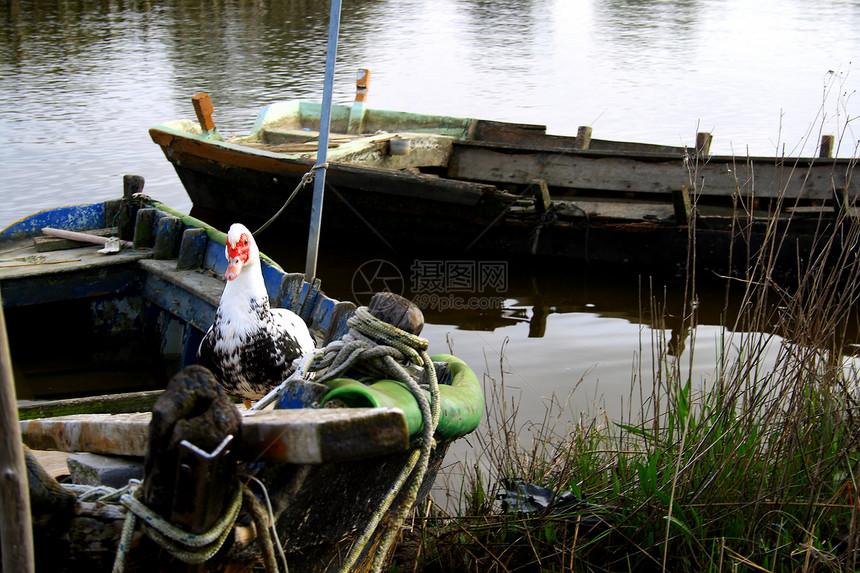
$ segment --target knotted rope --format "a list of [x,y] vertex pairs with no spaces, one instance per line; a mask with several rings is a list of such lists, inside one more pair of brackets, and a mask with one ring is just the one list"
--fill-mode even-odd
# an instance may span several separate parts
[[138,484],[134,484],[120,498],[120,502],[128,511],[113,568],[113,573],[120,573],[124,571],[126,558],[131,546],[134,532],[139,519],[144,527],[144,532],[157,543],[175,557],[188,564],[198,564],[208,560],[219,550],[229,535],[241,508],[243,493],[243,486],[238,483],[226,512],[213,526],[210,530],[202,534],[192,534],[172,524],[149,508],[138,499],[141,490]]
[[127,557],[131,547],[138,520],[144,525],[144,532],[173,556],[188,564],[198,564],[208,560],[216,554],[228,537],[244,503],[255,523],[258,541],[267,573],[278,573],[278,559],[283,567],[283,573],[289,573],[283,550],[273,531],[273,513],[265,486],[252,476],[245,476],[260,486],[265,506],[260,502],[247,484],[239,483],[225,513],[210,530],[201,534],[191,534],[172,524],[146,506],[138,499],[141,489],[139,480],[131,480],[125,487],[117,489],[106,486],[93,486],[74,484],[63,484],[64,488],[73,493],[83,502],[92,501],[103,503],[119,503],[125,507],[127,512],[112,571],[114,573],[122,573],[125,569]]

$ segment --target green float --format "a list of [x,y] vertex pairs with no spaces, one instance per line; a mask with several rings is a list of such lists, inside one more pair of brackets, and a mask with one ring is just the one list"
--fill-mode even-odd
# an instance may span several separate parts
[[[451,378],[451,384],[439,384],[440,402],[440,417],[436,433],[441,438],[457,438],[472,432],[480,423],[484,407],[484,400],[482,388],[473,370],[460,359],[450,354],[439,354],[431,357],[434,362],[447,363]],[[401,409],[404,413],[411,437],[417,434],[422,430],[422,420],[418,403],[407,388],[399,382],[392,380],[381,380],[368,385],[353,379],[341,378],[328,383],[331,389],[322,400],[323,404],[331,400],[336,399],[350,407],[393,407]],[[425,389],[425,394],[429,401],[429,393]]]

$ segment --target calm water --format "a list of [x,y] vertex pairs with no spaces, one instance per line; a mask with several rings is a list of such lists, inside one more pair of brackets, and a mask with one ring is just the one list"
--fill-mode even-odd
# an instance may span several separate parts
[[[692,145],[697,131],[713,132],[713,153],[813,153],[821,132],[840,136],[840,155],[852,155],[857,138],[848,120],[857,116],[857,76],[851,64],[860,53],[860,1],[764,0],[344,0],[334,100],[352,101],[355,69],[364,66],[372,70],[369,103],[375,107],[546,124],[552,133],[575,134],[578,125],[591,125],[597,138]],[[321,99],[328,21],[327,1],[225,0],[214,4],[197,0],[68,2],[0,0],[0,227],[41,208],[117,197],[123,173],[143,174],[149,194],[184,211],[191,205],[172,169],[146,132],[149,125],[193,115],[190,97],[201,90],[213,95],[216,124],[224,135],[247,132],[260,106],[281,99]],[[505,351],[504,380],[522,391],[524,415],[541,418],[544,398],[555,392],[564,396],[583,377],[574,398],[575,410],[590,410],[596,402],[616,413],[630,391],[634,358],[653,333],[641,321],[639,277],[588,268],[536,269],[511,267],[499,308],[485,311],[428,311],[427,335],[435,350],[446,351],[448,343],[479,372],[501,377],[499,353]],[[356,250],[320,253],[324,289],[334,296],[353,298],[352,280],[369,255]],[[712,369],[722,296],[720,289],[700,295],[703,324],[698,331],[697,375],[705,378]],[[410,262],[387,256],[409,281]]]

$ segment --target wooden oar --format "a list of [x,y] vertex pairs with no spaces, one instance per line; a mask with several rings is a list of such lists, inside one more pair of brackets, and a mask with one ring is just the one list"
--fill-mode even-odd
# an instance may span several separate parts
[[[96,235],[47,227],[41,229],[43,234],[55,237],[96,244],[106,244],[109,238]],[[131,246],[134,244],[129,241],[120,241],[121,246]]]

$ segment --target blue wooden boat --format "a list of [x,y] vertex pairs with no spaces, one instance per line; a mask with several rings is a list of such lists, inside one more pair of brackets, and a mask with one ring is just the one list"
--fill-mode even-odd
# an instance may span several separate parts
[[[18,360],[19,398],[61,398],[116,389],[139,390],[164,386],[171,373],[195,361],[197,348],[206,329],[212,324],[223,285],[224,260],[223,233],[155,201],[141,198],[67,207],[37,213],[0,231],[0,287],[7,320],[16,335],[11,344]],[[296,310],[322,342],[340,337],[347,330],[345,321],[355,308],[354,303],[334,300],[321,293],[319,281],[309,285],[302,274],[284,272],[277,264],[264,256],[263,271],[272,304]],[[102,243],[89,244],[43,235],[42,228],[94,233],[94,238],[113,228],[131,246],[113,254],[99,254]],[[64,373],[86,368],[90,382],[71,389],[57,384],[56,370],[49,363],[60,360],[62,353]],[[103,380],[119,369],[138,373],[129,381]],[[60,317],[62,329],[43,328]],[[42,378],[52,378],[53,383],[42,382]],[[95,374],[104,369],[105,376]]]
[[[134,191],[142,188],[142,179],[126,176],[126,193],[120,200],[54,209],[34,214],[0,232],[0,289],[16,372],[21,421],[24,443],[34,449],[87,452],[142,459],[152,438],[148,411],[170,380],[193,370],[198,344],[215,316],[226,267],[223,232]],[[422,419],[414,400],[388,380],[367,385],[347,376],[338,378],[329,389],[302,382],[282,393],[274,410],[244,416],[233,447],[237,461],[228,463],[256,476],[268,491],[275,527],[291,569],[302,571],[335,571],[348,559],[354,561],[353,570],[366,570],[371,564],[382,535],[372,523],[372,510],[390,496],[398,472],[408,465],[422,430]],[[440,421],[417,498],[427,495],[450,442],[476,428],[484,406],[481,388],[472,371],[453,356],[433,356],[434,371],[440,377]],[[263,256],[264,277],[272,304],[292,309],[303,318],[322,346],[339,341],[351,327],[356,305],[326,297],[317,281],[307,283],[302,274],[290,274]],[[39,566],[74,571],[110,570],[119,536],[80,546],[71,541],[73,525],[52,526],[36,536]],[[232,539],[201,570],[255,566],[261,557],[262,542],[237,521]],[[78,502],[69,523],[84,514],[91,519],[123,519],[122,510],[108,518],[91,504]],[[61,540],[62,550],[39,551],[39,545]],[[130,553],[131,563],[140,562],[145,548],[136,547]],[[393,498],[393,507],[410,497],[402,491]],[[69,374],[89,383],[71,388]],[[318,408],[326,400],[341,407]],[[89,414],[45,417],[75,411]]]

